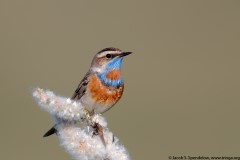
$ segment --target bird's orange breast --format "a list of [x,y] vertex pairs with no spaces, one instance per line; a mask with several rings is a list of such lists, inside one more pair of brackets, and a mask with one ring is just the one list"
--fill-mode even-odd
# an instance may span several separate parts
[[[108,87],[103,84],[99,78],[95,75],[94,75],[90,81],[89,84],[89,88],[91,95],[94,100],[95,101],[100,104],[105,105],[110,105],[110,106],[115,104],[121,97],[124,89],[124,84],[123,84],[118,88]],[[114,72],[113,74],[115,74]]]

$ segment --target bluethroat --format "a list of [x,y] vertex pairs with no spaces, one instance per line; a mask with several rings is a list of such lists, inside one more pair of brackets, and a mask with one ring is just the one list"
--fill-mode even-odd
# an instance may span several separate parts
[[[119,100],[123,94],[124,86],[123,78],[121,74],[121,70],[123,58],[124,57],[132,53],[133,52],[124,52],[119,49],[115,48],[105,48],[96,54],[93,59],[89,70],[81,81],[71,98],[73,100],[80,101],[89,114],[92,115],[102,113],[108,110],[116,104]],[[44,138],[58,132],[53,126],[49,131],[44,134]]]

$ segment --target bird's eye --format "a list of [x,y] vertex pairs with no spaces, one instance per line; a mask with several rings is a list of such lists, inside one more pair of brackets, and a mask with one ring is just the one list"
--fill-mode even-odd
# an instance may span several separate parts
[[106,54],[106,58],[112,58],[112,54]]

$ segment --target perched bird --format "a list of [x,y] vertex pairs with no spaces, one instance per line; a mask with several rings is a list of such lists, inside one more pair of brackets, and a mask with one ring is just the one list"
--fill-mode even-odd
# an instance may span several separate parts
[[[121,74],[121,69],[123,57],[128,55],[133,52],[124,52],[119,49],[115,48],[105,48],[96,54],[93,59],[89,70],[81,81],[71,98],[73,100],[80,101],[88,112],[90,116],[91,115],[102,113],[108,110],[116,104],[123,94],[124,86],[123,78]],[[44,134],[44,138],[45,137],[49,136],[57,132],[54,126],[49,131]]]

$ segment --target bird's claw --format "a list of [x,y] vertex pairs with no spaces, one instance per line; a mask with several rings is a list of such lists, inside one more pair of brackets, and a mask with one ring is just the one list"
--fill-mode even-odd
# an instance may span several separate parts
[[103,128],[100,124],[95,122],[92,126],[93,130],[94,129],[92,137],[95,136],[99,136],[104,146],[106,146],[105,140],[103,134]]

